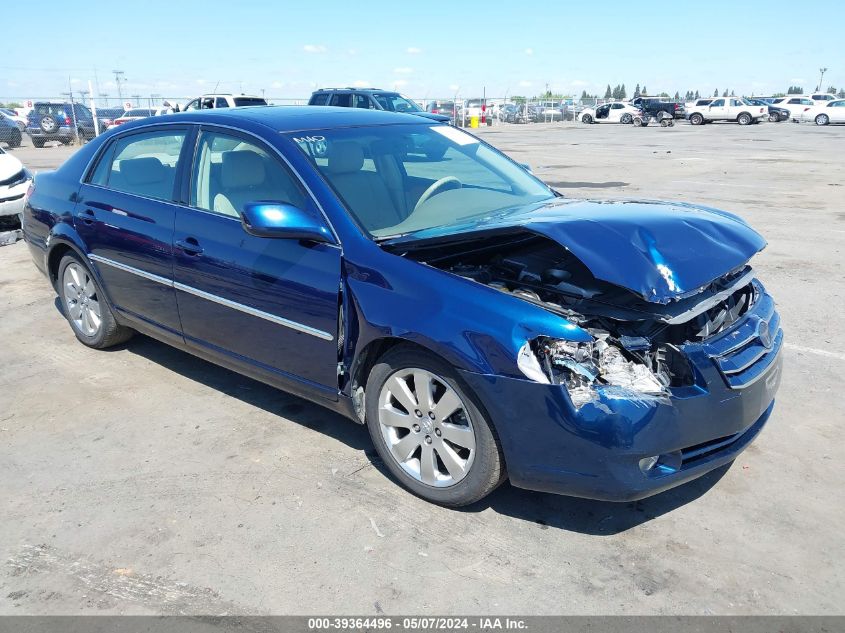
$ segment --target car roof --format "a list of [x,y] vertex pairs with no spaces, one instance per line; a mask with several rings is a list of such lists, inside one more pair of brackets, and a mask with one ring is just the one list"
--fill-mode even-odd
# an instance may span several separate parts
[[423,118],[416,114],[408,114],[377,110],[325,106],[321,107],[307,106],[249,106],[238,108],[224,108],[185,112],[141,120],[146,124],[158,124],[167,122],[214,123],[227,126],[239,121],[256,123],[280,132],[289,132],[340,127],[372,126],[396,124],[439,125],[435,120]]
[[389,94],[399,94],[398,92],[391,90],[386,90],[378,88],[364,88],[346,87],[344,88],[321,88],[315,91],[316,93],[323,92],[375,92]]

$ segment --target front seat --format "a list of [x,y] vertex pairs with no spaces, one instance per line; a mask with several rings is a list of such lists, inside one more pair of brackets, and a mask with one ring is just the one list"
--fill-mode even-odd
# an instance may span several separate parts
[[213,211],[238,218],[247,202],[266,200],[295,204],[301,204],[299,197],[291,191],[292,183],[278,182],[268,174],[266,159],[257,152],[250,150],[234,150],[222,152],[219,182],[219,192],[213,197]]
[[330,146],[326,170],[330,181],[343,199],[350,210],[368,231],[386,228],[400,223],[402,219],[391,196],[388,188],[382,177],[376,172],[362,169],[364,162],[364,153],[361,145],[352,141],[339,141]]

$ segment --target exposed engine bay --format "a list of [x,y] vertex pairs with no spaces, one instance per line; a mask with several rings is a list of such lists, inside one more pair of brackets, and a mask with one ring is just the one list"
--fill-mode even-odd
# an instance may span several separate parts
[[569,320],[589,332],[595,338],[593,343],[578,343],[541,337],[527,343],[520,353],[520,368],[534,380],[567,385],[576,408],[595,398],[594,386],[605,385],[641,395],[666,396],[668,388],[692,384],[693,377],[688,361],[678,347],[686,343],[704,341],[731,326],[754,304],[758,291],[749,265],[728,273],[698,291],[668,304],[651,303],[631,290],[597,279],[582,262],[561,245],[540,235],[526,231],[516,234],[496,235],[470,241],[430,244],[404,250],[405,256],[463,277],[540,306]]

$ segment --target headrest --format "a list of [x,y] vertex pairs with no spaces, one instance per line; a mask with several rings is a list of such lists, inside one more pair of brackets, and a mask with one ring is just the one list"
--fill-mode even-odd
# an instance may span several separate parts
[[139,158],[120,160],[120,172],[128,185],[142,185],[162,182],[166,179],[167,175],[166,169],[159,159],[154,157],[143,157]]
[[221,185],[226,188],[241,188],[253,186],[264,183],[266,178],[265,163],[260,154],[250,150],[234,150],[222,152],[221,175]]
[[360,144],[350,141],[334,142],[330,147],[328,159],[328,171],[334,174],[353,173],[358,171],[363,167],[364,159],[363,149]]

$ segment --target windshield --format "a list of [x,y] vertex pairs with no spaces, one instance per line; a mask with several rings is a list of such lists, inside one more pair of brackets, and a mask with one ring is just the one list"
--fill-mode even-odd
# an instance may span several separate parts
[[399,94],[381,93],[374,93],[372,96],[384,110],[399,112],[419,112],[421,110],[417,104],[409,99]]
[[515,208],[553,198],[553,192],[523,168],[471,135],[449,125],[423,125],[378,126],[297,132],[290,135],[340,197],[349,212],[370,235],[377,238],[399,235],[430,228],[448,226],[507,212]]

